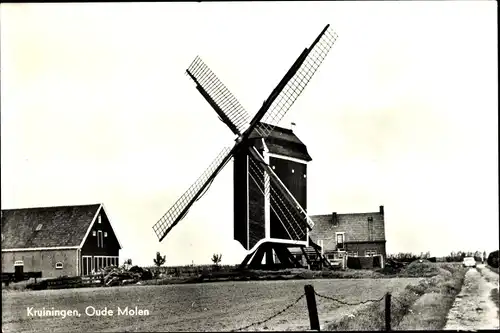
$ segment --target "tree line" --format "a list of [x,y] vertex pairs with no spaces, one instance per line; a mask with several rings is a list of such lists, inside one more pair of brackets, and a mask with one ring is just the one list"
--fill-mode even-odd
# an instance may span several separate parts
[[449,255],[442,257],[432,257],[429,251],[428,252],[417,254],[409,252],[402,252],[388,255],[387,258],[399,261],[406,262],[411,262],[415,260],[421,259],[425,259],[431,261],[460,262],[466,257],[474,257],[476,261],[480,262],[486,260],[487,256],[486,251],[474,251],[476,252],[468,251],[452,251]]

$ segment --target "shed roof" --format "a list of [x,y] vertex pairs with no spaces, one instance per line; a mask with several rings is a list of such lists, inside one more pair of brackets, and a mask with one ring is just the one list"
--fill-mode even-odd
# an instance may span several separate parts
[[79,246],[82,242],[102,205],[100,204],[92,204],[88,205],[48,207],[27,208],[2,210],[1,224],[2,230],[2,249],[60,247]]
[[[270,153],[291,157],[307,161],[311,161],[312,159],[308,152],[305,144],[291,131],[293,130],[275,126],[273,130],[265,139],[266,145]],[[262,137],[257,133],[257,129],[263,126],[263,123],[259,123],[249,136],[250,139],[256,139]],[[255,144],[258,149],[262,148],[261,140],[255,140]]]

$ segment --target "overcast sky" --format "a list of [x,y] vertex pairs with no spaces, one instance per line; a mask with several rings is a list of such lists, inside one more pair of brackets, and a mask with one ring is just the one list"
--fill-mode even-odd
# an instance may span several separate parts
[[306,145],[313,159],[308,166],[308,205],[310,214],[372,212],[385,205],[387,252],[413,251],[442,255],[454,250],[493,250],[499,247],[498,184],[497,3],[481,1],[453,2],[381,2],[238,3],[2,4],[1,9],[1,209],[42,206],[103,203],[123,247],[120,256],[150,266],[157,250],[167,255],[167,265],[209,263],[213,252],[222,253],[222,263],[240,263],[246,252],[233,238],[232,203],[232,163],[227,164],[207,193],[160,244],[151,227],[204,170],[223,146],[232,146],[234,137],[185,75],[185,70],[198,54],[234,94],[252,116],[303,49],[309,45],[328,22],[340,36],[327,58],[283,121],[284,128],[296,121],[295,132]]

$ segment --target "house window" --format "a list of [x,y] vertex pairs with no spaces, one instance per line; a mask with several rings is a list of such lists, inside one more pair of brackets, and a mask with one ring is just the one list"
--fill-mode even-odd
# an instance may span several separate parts
[[306,178],[306,174],[304,174],[303,177]]
[[348,256],[358,256],[358,252],[356,251],[349,251],[348,254]]
[[344,247],[344,233],[336,233],[336,238],[337,248],[339,249],[343,249]]
[[17,260],[19,261],[15,261],[14,266],[23,266],[24,264],[25,263],[21,260]]
[[373,222],[373,217],[368,217],[368,222]]
[[96,236],[96,231],[94,230],[92,234],[94,236]]
[[107,237],[107,232],[104,232],[104,237]]
[[98,223],[101,224],[102,222],[101,216],[99,214],[98,219]]
[[292,173],[294,173],[294,169],[292,169]]
[[100,229],[97,233],[98,234],[97,237],[97,246],[99,247],[103,247],[103,233]]
[[42,227],[42,224],[38,224],[36,228],[36,231],[40,231]]
[[86,276],[89,275],[92,269],[92,258],[89,256],[82,256],[82,268],[83,270],[82,275]]
[[56,269],[63,269],[63,263],[61,262],[57,262],[55,266]]
[[365,252],[365,256],[373,256],[377,255],[377,251],[375,250],[366,250]]
[[273,171],[275,168],[274,164],[272,167]]
[[334,255],[332,254],[328,254],[327,257],[329,259],[334,259]]

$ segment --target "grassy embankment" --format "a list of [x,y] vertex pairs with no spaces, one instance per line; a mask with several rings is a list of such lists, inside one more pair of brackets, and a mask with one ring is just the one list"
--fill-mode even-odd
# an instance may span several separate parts
[[[446,318],[456,296],[460,291],[463,283],[466,270],[458,263],[431,263],[427,261],[420,263],[416,261],[407,266],[398,276],[405,277],[427,277],[415,285],[408,285],[404,290],[392,294],[391,311],[391,328],[395,330],[408,330],[412,329],[427,330],[442,330],[446,323]],[[385,302],[381,301],[361,307],[353,317],[345,317],[339,321],[325,325],[324,330],[379,330],[385,328]]]
[[[364,279],[368,278],[373,279],[394,277],[396,275],[369,270],[362,270],[350,269],[329,271],[331,270],[315,271],[304,269],[284,269],[275,271],[253,270],[237,271],[239,270],[206,271],[199,274],[187,274],[179,276],[173,276],[140,281],[140,285],[160,285],[183,284],[210,282],[237,281],[282,280],[319,279]],[[9,284],[9,286],[2,285],[2,290],[15,291],[21,291],[26,290],[26,286],[35,281],[31,278],[29,281],[25,281]]]
[[482,268],[478,268],[478,270],[481,274],[486,280],[487,281],[497,286],[495,287],[497,288],[493,288],[490,293],[490,298],[495,304],[497,308],[497,312],[499,317],[500,317],[500,304],[499,287],[498,268],[495,268],[488,265],[486,265],[486,266]]
[[486,264],[485,268],[486,267],[492,271],[498,274],[499,274],[499,270],[498,266],[497,268],[495,268],[491,266]]
[[197,276],[185,277],[174,277],[141,281],[141,284],[148,285],[160,285],[186,283],[216,282],[229,281],[245,281],[268,280],[323,279],[329,279],[333,278],[344,279],[355,279],[370,278],[374,279],[381,278],[389,278],[391,276],[370,270],[358,270],[350,269],[343,271],[331,271],[327,270],[319,271],[315,271],[304,269],[285,269],[276,271],[252,270],[225,272],[214,272],[204,273]]

